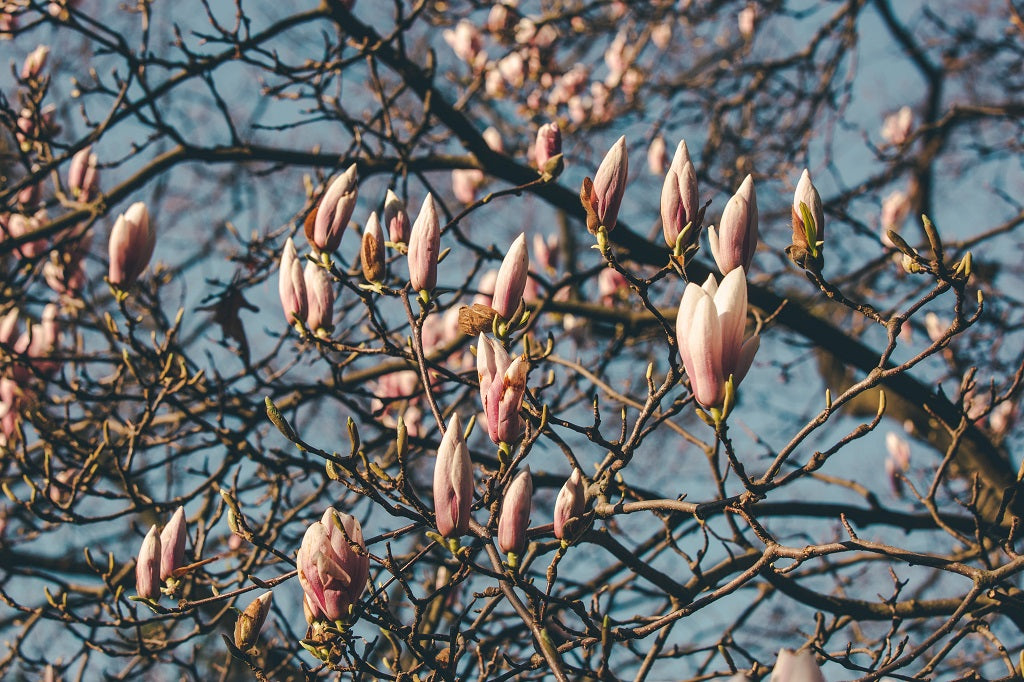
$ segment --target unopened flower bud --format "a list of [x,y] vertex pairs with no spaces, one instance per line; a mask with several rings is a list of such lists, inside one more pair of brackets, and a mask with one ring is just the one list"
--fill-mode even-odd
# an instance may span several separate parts
[[792,243],[787,252],[792,260],[803,267],[821,267],[821,250],[824,239],[824,216],[820,197],[811,180],[808,170],[804,169],[795,191],[792,209]]
[[437,262],[440,250],[440,223],[432,195],[428,194],[424,200],[410,234],[408,253],[408,264],[412,288],[417,291],[430,291],[436,286],[437,272]]
[[525,431],[525,423],[519,413],[525,393],[529,364],[522,356],[516,356],[502,375],[494,378],[489,387],[489,391],[485,405],[485,411],[489,436],[494,443],[516,443]]
[[73,197],[82,202],[88,202],[93,199],[98,191],[99,181],[98,160],[96,155],[91,152],[91,146],[87,146],[73,156],[69,167],[67,181],[69,189]]
[[540,126],[538,130],[534,151],[535,159],[538,170],[543,172],[550,159],[562,153],[562,144],[561,133],[557,123],[553,122],[549,122]]
[[234,631],[234,645],[242,651],[246,651],[253,647],[258,639],[259,635],[270,609],[273,592],[267,591],[251,602],[239,615],[236,621]]
[[298,258],[292,238],[288,238],[282,252],[279,271],[279,294],[286,321],[289,325],[299,322],[304,322],[307,316],[307,297],[302,265]]
[[324,617],[330,621],[346,619],[352,606],[358,599],[365,587],[369,571],[369,558],[366,554],[360,523],[353,516],[328,508],[320,521],[310,525],[304,536],[297,557],[298,575],[312,620]]
[[407,243],[410,235],[410,224],[404,203],[393,191],[389,189],[386,196],[384,208],[384,219],[390,241],[394,243]]
[[666,141],[663,136],[659,134],[652,139],[648,147],[647,154],[647,162],[649,172],[654,175],[662,175],[665,171],[665,167],[668,162]]
[[111,232],[109,243],[109,270],[108,277],[111,283],[125,289],[131,286],[148,265],[155,246],[156,233],[152,227],[145,203],[137,202],[129,207],[127,211],[118,217]]
[[42,71],[46,64],[50,50],[46,45],[39,45],[25,59],[21,72],[21,79],[28,80],[36,79]]
[[794,652],[787,649],[781,649],[771,675],[770,682],[826,682],[813,654],[808,651]]
[[356,165],[352,164],[347,170],[332,181],[317,207],[314,221],[306,221],[305,232],[310,244],[320,253],[332,253],[338,248],[345,229],[355,209],[358,193],[358,187],[356,175]]
[[557,496],[554,509],[554,536],[559,539],[565,539],[567,534],[567,525],[571,519],[580,517],[585,509],[586,501],[585,490],[580,469],[574,468],[572,474],[563,486]]
[[175,570],[183,566],[187,537],[185,516],[183,507],[179,507],[172,516],[171,520],[164,528],[160,536],[161,555],[160,566],[160,578],[162,582],[173,576]]
[[335,296],[331,277],[322,266],[307,260],[303,276],[306,294],[306,315],[305,322],[308,329],[321,336],[328,334],[333,328],[333,311]]
[[457,413],[452,416],[438,450],[433,477],[433,492],[437,529],[442,536],[450,538],[462,535],[467,531],[473,495],[473,469],[468,449],[463,436],[461,422]]
[[524,234],[520,234],[513,242],[500,267],[496,281],[492,301],[492,307],[505,320],[510,320],[518,308],[522,300],[529,269],[529,257]]
[[526,548],[527,540],[527,529],[529,525],[533,490],[532,480],[529,466],[526,466],[511,482],[503,499],[499,517],[498,530],[498,543],[502,552],[521,555]]
[[709,240],[712,254],[720,272],[724,275],[739,267],[748,270],[758,243],[758,211],[755,190],[752,178],[748,175],[744,180],[737,192],[726,205],[717,232],[714,227],[709,227]]
[[675,247],[683,230],[689,223],[690,229],[685,236],[681,246],[684,250],[688,246],[697,242],[700,227],[698,218],[699,202],[697,179],[695,170],[689,155],[685,141],[679,142],[664,182],[661,197],[661,211],[663,232],[666,242],[671,249]]
[[385,242],[382,230],[376,212],[372,212],[363,231],[360,255],[361,266],[365,279],[369,282],[380,282],[384,277],[386,264],[385,255]]
[[597,233],[598,229],[603,226],[609,232],[615,227],[628,176],[628,155],[624,136],[621,136],[609,150],[600,165],[593,181],[585,177],[581,191],[581,202],[587,215],[587,228],[592,233]]
[[136,591],[139,597],[158,601],[160,594],[159,588],[160,584],[161,543],[157,528],[154,524],[145,537],[138,556],[136,566]]

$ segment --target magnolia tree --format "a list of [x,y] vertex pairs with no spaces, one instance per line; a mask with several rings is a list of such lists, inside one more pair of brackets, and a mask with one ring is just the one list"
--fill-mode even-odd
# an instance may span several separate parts
[[6,74],[0,80],[0,259],[5,275],[0,306],[0,622],[4,679],[757,680],[1013,678],[1022,674],[1023,618],[1018,403],[1024,371],[1021,259],[1024,19],[1014,2],[932,3],[887,0],[662,2],[547,0],[345,2],[0,1]]

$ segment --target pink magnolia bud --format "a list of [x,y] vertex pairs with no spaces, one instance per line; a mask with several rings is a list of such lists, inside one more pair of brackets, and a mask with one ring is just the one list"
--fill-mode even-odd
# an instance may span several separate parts
[[534,149],[534,153],[537,169],[543,172],[550,159],[562,153],[562,144],[561,133],[557,123],[552,122],[541,125],[538,131]]
[[50,254],[50,259],[44,264],[43,272],[46,283],[57,293],[76,297],[85,284],[84,258],[90,251],[92,240],[92,232],[82,234],[81,230],[76,228],[75,233],[60,243]]
[[909,470],[910,446],[906,439],[894,432],[889,431],[886,435],[886,446],[888,455],[884,465],[894,494],[898,496],[902,494],[903,484],[900,474]]
[[748,175],[744,180],[736,194],[728,202],[723,212],[718,231],[713,226],[709,228],[709,238],[712,254],[720,272],[724,275],[739,267],[748,270],[758,243],[758,213],[755,190],[752,178]]
[[890,144],[899,146],[905,143],[909,137],[913,127],[913,110],[908,106],[904,106],[896,112],[890,115],[885,118],[881,132],[883,139]]
[[[823,208],[819,194],[812,182],[808,170],[804,169],[795,191],[792,209],[792,247],[794,251],[801,249],[815,253],[821,248],[817,242],[823,242],[825,237]],[[805,207],[813,221],[813,225],[805,225],[803,212]],[[815,243],[810,243],[809,234]]]
[[408,262],[411,286],[416,291],[430,291],[436,286],[437,272],[437,262],[440,250],[440,223],[432,195],[428,194],[424,200],[411,231],[408,250]]
[[482,38],[476,26],[470,21],[466,19],[461,19],[454,29],[447,29],[441,35],[459,59],[471,66],[476,65],[482,48]]
[[303,276],[307,300],[305,322],[308,329],[320,336],[326,336],[333,328],[333,311],[335,296],[331,277],[322,266],[307,260]]
[[369,282],[378,282],[384,279],[386,265],[385,246],[385,239],[376,212],[372,212],[363,231],[360,255],[361,266],[365,279]]
[[60,335],[60,329],[57,319],[58,309],[57,305],[51,303],[44,307],[39,324],[33,326],[25,333],[30,337],[27,342],[20,342],[19,346],[24,347],[27,355],[33,359],[32,365],[37,372],[44,374],[51,374],[60,368],[60,363],[52,360],[42,360],[52,355],[58,344]]
[[586,503],[585,488],[580,470],[574,468],[572,474],[563,486],[557,496],[554,509],[554,536],[559,539],[565,539],[567,534],[566,524],[572,519],[580,517],[584,512]]
[[[38,230],[43,225],[40,216],[45,220],[45,212],[40,212],[31,217],[16,213],[9,216],[6,222],[6,227],[2,229],[9,237],[16,238],[31,234]],[[20,244],[15,251],[23,258],[34,258],[44,253],[47,247],[47,241],[45,237]],[[0,234],[0,240],[2,240],[2,234]]]
[[481,332],[478,339],[476,356],[482,406],[486,414],[491,384],[497,379],[500,379],[511,364],[511,359],[502,345]]
[[10,347],[15,337],[17,331],[19,316],[19,309],[15,307],[11,307],[0,319],[0,346],[5,346]]
[[498,543],[502,552],[520,555],[524,552],[527,542],[527,529],[529,524],[533,490],[532,481],[529,466],[526,466],[511,482],[504,496],[499,516],[498,531]]
[[675,247],[682,231],[688,224],[692,224],[683,244],[683,248],[695,243],[699,235],[699,199],[696,173],[688,152],[685,141],[680,141],[677,147],[663,185],[661,197],[661,210],[663,233],[666,241],[670,248]]
[[524,234],[520,234],[514,241],[505,257],[499,270],[492,299],[492,307],[505,320],[510,320],[517,310],[522,300],[529,269],[529,257]]
[[482,132],[482,137],[490,149],[499,153],[504,153],[504,145],[499,131],[492,126],[490,126]]
[[587,216],[587,228],[592,233],[596,233],[601,225],[609,232],[615,227],[618,213],[628,177],[628,156],[624,135],[610,148],[599,167],[592,183],[589,178],[585,178],[581,192],[581,201]]
[[139,596],[147,599],[158,600],[160,596],[160,572],[161,542],[157,528],[154,524],[145,537],[138,556],[136,566],[136,591]]
[[503,443],[514,444],[522,436],[525,429],[525,423],[519,413],[525,392],[529,365],[522,356],[516,356],[502,375],[496,376],[491,382],[485,405],[485,411],[489,436],[495,444]]
[[677,339],[682,360],[691,384],[695,400],[706,408],[721,408],[725,395],[725,382],[731,374],[737,388],[749,369],[759,344],[759,337],[755,335],[747,340],[743,339],[747,309],[746,279],[744,270],[740,267],[730,272],[723,280],[721,286],[716,285],[711,275],[702,287],[692,283],[687,285],[677,314]]
[[435,463],[433,479],[433,494],[437,528],[439,533],[444,537],[452,538],[464,535],[468,527],[473,496],[473,470],[469,452],[463,436],[461,423],[458,414],[454,414],[442,439]]
[[65,469],[56,474],[51,480],[48,487],[48,496],[50,500],[55,506],[62,507],[66,507],[71,503],[74,493],[74,480],[78,472],[73,469]]
[[356,164],[352,164],[347,170],[332,181],[319,204],[313,221],[306,220],[305,232],[310,245],[321,253],[332,253],[338,248],[345,229],[355,209],[358,192]]
[[179,507],[174,513],[170,520],[161,533],[160,538],[161,555],[160,560],[160,580],[165,581],[173,576],[175,570],[183,566],[187,539],[186,522],[183,507]]
[[781,649],[771,675],[770,682],[826,682],[813,654],[808,651],[794,652],[787,649]]
[[42,183],[33,183],[26,186],[19,191],[17,195],[17,203],[22,205],[26,210],[35,209],[39,204],[42,194]]
[[534,262],[541,268],[550,274],[554,274],[558,268],[559,256],[559,239],[557,234],[550,234],[546,239],[538,233],[533,235],[533,244]]
[[42,70],[46,64],[50,50],[46,45],[39,45],[25,59],[21,72],[21,78],[24,80],[30,80],[37,79]]
[[909,215],[911,210],[911,204],[909,196],[903,191],[896,190],[891,193],[883,200],[880,220],[883,231],[882,241],[886,246],[894,247],[886,232],[888,230],[898,231]]
[[749,39],[753,36],[754,32],[757,15],[757,9],[755,5],[750,4],[739,12],[737,16],[737,21],[739,32],[744,38]]
[[270,609],[272,597],[272,591],[267,591],[251,602],[238,616],[234,630],[234,644],[239,650],[246,651],[255,645]]
[[87,146],[73,156],[69,168],[67,182],[72,196],[85,204],[95,198],[99,185],[98,157],[91,152],[91,146]]
[[485,177],[482,171],[475,169],[456,169],[452,171],[452,188],[453,194],[458,201],[464,204],[472,204],[476,199],[476,190],[483,185],[485,181]]
[[282,253],[279,270],[279,294],[286,321],[289,325],[299,322],[305,322],[307,315],[307,299],[305,282],[302,266],[300,262],[292,239],[288,238]]
[[319,522],[315,522],[307,529],[297,556],[298,576],[313,619],[324,617],[331,621],[347,619],[351,609],[362,593],[369,576],[369,558],[366,553],[360,524],[354,517],[328,508]]
[[404,203],[393,191],[389,189],[386,196],[384,208],[384,220],[387,228],[390,242],[397,243],[408,243],[410,232],[410,224]]
[[650,142],[647,152],[647,162],[649,172],[654,175],[661,175],[665,173],[665,167],[668,162],[666,141],[662,135],[657,135]]
[[611,306],[620,301],[628,295],[628,282],[622,274],[613,268],[605,268],[598,274],[598,290],[601,303],[606,306]]
[[132,285],[147,266],[154,251],[156,234],[150,223],[149,215],[146,206],[143,202],[136,202],[129,207],[127,211],[118,217],[111,232],[109,243],[109,269],[108,278],[111,283],[125,289]]

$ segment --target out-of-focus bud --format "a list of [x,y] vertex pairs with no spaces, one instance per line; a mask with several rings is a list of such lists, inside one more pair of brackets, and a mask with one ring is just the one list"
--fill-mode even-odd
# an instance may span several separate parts
[[[678,254],[683,254],[690,245],[697,243],[701,220],[696,172],[689,155],[685,141],[680,141],[677,147],[663,185],[661,197],[661,211],[663,232],[667,245],[675,250],[678,245]],[[680,241],[680,236],[688,225],[689,229]]]
[[160,562],[160,578],[162,582],[173,576],[175,570],[183,566],[187,539],[185,515],[183,507],[179,507],[172,516],[171,520],[164,528],[160,536],[161,557]]
[[624,135],[609,150],[600,165],[593,182],[588,178],[584,179],[581,191],[581,202],[587,215],[587,227],[590,232],[596,234],[601,225],[609,232],[615,227],[618,213],[628,177],[628,156]]
[[663,50],[667,49],[671,42],[672,34],[672,23],[668,21],[663,21],[658,23],[651,28],[651,40],[659,50]]
[[883,200],[880,220],[882,228],[882,242],[889,247],[894,246],[887,234],[888,230],[898,231],[909,215],[911,210],[910,198],[905,192],[897,190],[892,192]]
[[262,628],[270,609],[272,597],[272,591],[267,591],[251,602],[238,616],[234,630],[234,645],[242,651],[246,651],[253,647],[257,641]]
[[[25,210],[34,210],[38,205],[41,199],[43,186],[41,182],[38,182],[27,185],[18,192],[17,197],[17,203],[21,205]],[[33,170],[37,170],[34,166]]]
[[[74,479],[78,472],[73,469],[65,469],[53,476],[48,487],[47,493],[50,500],[55,506],[62,507],[67,507],[73,499],[74,493]],[[13,396],[15,407],[17,404],[17,396]]]
[[787,253],[792,261],[803,268],[820,269],[822,262],[822,251],[825,237],[824,226],[824,216],[820,197],[812,182],[808,170],[804,169],[796,188],[792,209],[792,243],[787,249]]
[[160,594],[159,588],[161,581],[160,577],[161,547],[160,536],[154,524],[145,537],[138,556],[136,566],[136,591],[139,597],[158,601]]
[[504,259],[498,272],[491,304],[495,311],[506,321],[510,320],[518,309],[522,300],[529,269],[529,257],[524,234],[520,234],[514,241]]
[[493,34],[503,34],[511,28],[514,17],[511,12],[509,5],[501,2],[493,4],[489,13],[486,26],[488,31]]
[[627,297],[629,289],[628,282],[622,274],[613,268],[605,268],[598,274],[598,291],[600,300],[602,305],[610,307],[621,301]]
[[498,531],[498,543],[502,552],[520,555],[524,552],[527,542],[527,529],[529,525],[533,490],[532,480],[529,466],[526,466],[511,482],[505,494],[499,516]]
[[385,253],[385,242],[382,230],[376,212],[372,212],[363,231],[360,255],[361,266],[365,279],[369,282],[378,282],[383,280],[386,266]]
[[127,211],[118,217],[111,232],[108,248],[109,256],[109,269],[108,278],[111,283],[123,289],[130,287],[147,267],[155,247],[156,234],[151,224],[145,202],[136,202],[129,207]]
[[50,52],[48,46],[42,45],[38,45],[26,58],[23,64],[20,77],[24,80],[33,80],[37,79],[45,66]]
[[897,497],[903,494],[903,481],[900,475],[909,469],[910,451],[910,446],[906,439],[894,432],[890,431],[886,435],[886,446],[888,454],[885,464],[885,469],[893,492]]
[[482,132],[482,137],[490,149],[499,153],[504,153],[504,145],[499,131],[494,126],[490,126]]
[[462,427],[458,414],[454,414],[442,439],[436,458],[433,479],[433,492],[437,529],[443,537],[452,538],[464,535],[468,527],[473,496],[473,469],[468,449],[463,436]]
[[452,188],[453,194],[458,201],[464,204],[472,204],[476,199],[476,191],[485,183],[485,177],[482,171],[475,169],[456,169],[452,171]]
[[665,171],[666,164],[668,164],[667,147],[664,137],[661,135],[657,135],[652,140],[647,151],[647,162],[649,172],[654,175],[662,175]]
[[533,252],[534,256],[533,261],[535,265],[550,274],[554,274],[558,268],[559,256],[559,242],[558,235],[552,233],[545,239],[541,234],[537,233],[533,237]]
[[338,247],[356,206],[358,191],[356,174],[357,168],[353,163],[347,170],[332,181],[320,202],[312,219],[307,218],[305,225],[305,234],[311,246],[319,252],[329,254],[334,252]]
[[0,346],[10,346],[16,335],[19,316],[19,309],[15,307],[11,307],[0,319]]
[[549,122],[539,127],[534,149],[534,155],[538,171],[556,178],[565,162],[560,159],[553,161],[556,157],[560,157],[562,153],[562,140],[560,130],[556,122]]
[[91,152],[91,146],[87,146],[73,156],[69,167],[67,181],[69,189],[73,197],[84,203],[91,201],[97,195],[99,184],[98,157]]
[[327,272],[324,268],[313,262],[307,261],[304,272],[304,280],[306,295],[307,307],[305,320],[307,328],[322,337],[326,337],[333,328],[333,311],[335,295],[331,279]]
[[347,619],[352,606],[363,592],[369,575],[369,558],[366,553],[360,523],[352,516],[338,512],[333,508],[327,508],[320,522],[315,522],[307,529],[297,556],[298,576],[314,620],[324,617],[331,621]]
[[522,356],[516,356],[502,375],[496,376],[491,382],[485,406],[485,411],[489,436],[494,443],[515,444],[525,431],[525,423],[519,413],[525,393],[529,364]]
[[737,18],[738,29],[741,35],[748,40],[753,37],[755,29],[755,25],[757,17],[757,9],[755,5],[750,4],[738,13]]
[[84,286],[85,282],[84,257],[89,253],[92,241],[92,232],[81,234],[78,230],[78,234],[74,234],[62,241],[58,248],[50,252],[50,259],[44,264],[43,273],[47,284],[57,293],[72,296],[76,296]]
[[[5,228],[0,228],[0,241],[4,232],[12,238],[16,238],[33,233],[42,226],[39,215],[45,220],[45,213],[41,212],[31,217],[20,214],[11,214],[7,219]],[[47,239],[37,239],[20,244],[15,251],[23,258],[34,258],[42,254],[47,249]]]
[[793,652],[787,649],[781,649],[771,675],[770,682],[826,682],[813,654],[807,651]]
[[737,388],[749,369],[759,345],[759,337],[755,335],[744,341],[747,307],[747,297],[745,271],[740,267],[729,272],[718,287],[711,275],[702,287],[690,282],[685,289],[677,316],[677,340],[682,360],[691,384],[695,400],[706,409],[723,409],[726,396],[726,382],[732,376],[733,388]]
[[936,313],[929,311],[925,316],[924,321],[926,332],[930,340],[934,343],[940,341],[945,335],[948,328],[948,322],[939,317]]
[[437,272],[437,264],[440,248],[440,223],[432,195],[428,194],[424,200],[410,233],[408,253],[408,261],[410,280],[413,289],[417,291],[430,291],[436,286]]
[[386,196],[384,208],[384,218],[390,242],[397,244],[404,244],[408,242],[410,234],[410,223],[404,203],[393,191],[389,189]]
[[905,143],[909,137],[913,126],[913,110],[908,106],[904,106],[896,112],[887,116],[884,120],[881,134],[884,140],[890,144],[895,145],[901,145]]
[[286,321],[289,325],[305,321],[307,316],[307,297],[303,269],[297,255],[293,240],[289,237],[286,242],[282,254],[279,271],[279,294]]
[[442,37],[460,60],[471,66],[478,66],[478,59],[482,53],[482,38],[475,24],[466,19],[461,19],[454,29],[448,29],[443,32]]
[[739,267],[748,270],[758,243],[758,211],[755,190],[752,178],[748,175],[744,180],[736,194],[730,199],[725,208],[717,231],[713,226],[709,228],[709,240],[712,254],[720,272],[724,275]]
[[559,539],[566,539],[569,530],[567,526],[571,520],[579,517],[584,513],[586,502],[585,489],[580,470],[575,468],[571,475],[560,491],[556,499],[554,510],[554,536]]

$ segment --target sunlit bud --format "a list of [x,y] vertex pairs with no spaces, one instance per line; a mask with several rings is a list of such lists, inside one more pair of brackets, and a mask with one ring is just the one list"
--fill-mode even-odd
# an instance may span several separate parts
[[748,270],[757,246],[758,238],[758,211],[755,190],[752,178],[748,175],[744,180],[736,194],[731,198],[724,209],[718,230],[713,227],[709,227],[709,241],[713,257],[720,271],[724,275],[739,267]]
[[443,38],[459,59],[470,65],[474,65],[482,47],[482,38],[475,24],[466,19],[461,19],[454,29],[447,29],[442,34]]
[[741,266],[727,274],[720,286],[716,286],[712,276],[702,287],[690,282],[684,291],[677,317],[677,339],[682,360],[691,384],[695,400],[707,409],[722,407],[725,394],[725,381],[732,375],[737,388],[751,365],[759,344],[759,337],[755,335],[744,341],[744,334],[747,310],[747,295],[745,273]]
[[672,34],[672,22],[664,21],[658,23],[651,28],[651,40],[659,50],[665,50],[671,42]]
[[1007,400],[997,404],[992,410],[989,416],[989,426],[992,432],[997,435],[1002,435],[1006,432],[1015,419],[1016,408],[1014,403],[1009,400]]
[[430,291],[436,286],[437,272],[437,261],[440,250],[440,223],[432,195],[428,194],[424,200],[410,234],[408,253],[408,262],[411,286],[416,291]]
[[75,236],[62,243],[63,248],[51,250],[49,260],[44,264],[43,272],[47,285],[57,293],[74,296],[85,286],[85,280],[84,259],[90,250],[93,232],[89,232],[80,237]]
[[[47,491],[50,501],[55,505],[61,507],[66,507],[72,502],[74,491],[74,480],[78,473],[75,469],[66,469],[59,472],[51,478]],[[11,402],[16,408],[21,396],[19,394],[11,397],[15,398]]]
[[924,319],[926,332],[930,340],[934,343],[942,339],[946,334],[948,323],[933,312],[927,312]]
[[503,33],[511,27],[511,23],[513,19],[508,5],[501,3],[495,3],[491,8],[487,20],[487,30],[492,33]]
[[529,364],[522,356],[516,356],[502,375],[497,376],[492,380],[484,407],[487,421],[488,433],[494,443],[516,443],[525,431],[525,423],[519,413],[525,393]]
[[289,325],[299,322],[304,322],[307,316],[307,297],[302,265],[298,258],[293,241],[289,236],[282,252],[279,272],[279,294],[286,321]]
[[657,135],[652,140],[647,151],[647,162],[649,172],[654,175],[661,175],[665,172],[665,168],[668,163],[667,148],[665,140],[662,135]]
[[737,22],[739,31],[742,36],[747,39],[751,38],[754,33],[757,14],[756,5],[750,4],[738,13],[737,18]]
[[91,152],[91,146],[87,146],[73,156],[69,168],[67,182],[72,196],[82,202],[88,202],[93,199],[98,191],[99,182],[98,159],[96,155]]
[[[820,196],[813,184],[809,172],[805,169],[800,178],[795,191],[792,209],[792,244],[794,248],[809,251],[812,255],[818,252],[819,248],[818,242],[824,242],[824,216]],[[814,224],[805,224],[805,210]]]
[[906,142],[910,135],[913,125],[913,110],[908,106],[903,106],[896,112],[887,116],[884,121],[881,133],[884,140],[889,143],[895,145],[901,145]]
[[372,212],[363,231],[360,255],[361,266],[365,279],[370,282],[380,282],[384,276],[386,263],[385,256],[385,239],[376,212]]
[[501,98],[506,92],[506,88],[504,79],[495,62],[491,62],[487,64],[487,69],[484,76],[484,88],[487,95],[492,98]]
[[498,527],[498,543],[502,552],[521,555],[526,548],[527,538],[527,531],[530,519],[533,488],[529,466],[526,466],[512,481],[506,491],[500,511]]
[[183,566],[187,539],[186,524],[185,516],[183,507],[179,507],[174,513],[170,521],[164,528],[160,536],[161,555],[160,564],[160,580],[164,581],[173,576],[174,571]]
[[273,592],[267,591],[251,602],[238,616],[234,630],[234,645],[242,651],[246,651],[255,645],[270,609]]
[[356,164],[352,164],[346,171],[334,179],[328,187],[317,208],[314,221],[306,221],[305,234],[311,246],[321,253],[333,253],[338,247],[356,206],[358,191]]
[[895,495],[902,495],[903,483],[900,475],[909,469],[910,446],[906,439],[894,432],[889,431],[886,435],[886,446],[888,454],[884,464],[891,487]]
[[504,320],[510,320],[520,305],[525,287],[529,268],[529,257],[524,234],[520,234],[513,242],[500,267],[495,284],[492,306]]
[[787,649],[781,649],[771,675],[770,682],[826,682],[813,654],[807,651],[793,652]]
[[[45,217],[45,213],[40,212],[31,217],[16,213],[10,215],[7,219],[5,228],[0,228],[0,241],[4,232],[10,237],[15,238],[30,234],[38,230],[43,225],[37,216],[41,215]],[[20,244],[15,251],[24,258],[34,258],[44,253],[47,247],[47,240],[42,238]]]
[[297,557],[298,577],[314,620],[324,616],[331,621],[347,619],[352,606],[363,592],[369,575],[369,558],[366,553],[360,523],[352,516],[328,508],[320,521],[310,525],[304,536]]
[[584,512],[586,503],[585,488],[580,470],[574,468],[572,474],[563,486],[557,496],[554,509],[554,536],[560,539],[566,539],[566,524],[572,519],[580,517]]
[[388,232],[389,240],[394,243],[408,243],[410,231],[410,223],[404,203],[393,191],[389,189],[386,196],[384,208],[384,219]]
[[697,241],[699,225],[698,221],[699,199],[696,173],[688,152],[685,141],[680,141],[677,147],[663,185],[661,197],[661,210],[663,233],[667,244],[672,248],[676,245],[680,234],[687,225],[693,223],[685,239],[684,248]]
[[145,202],[136,202],[129,207],[127,211],[118,217],[111,232],[109,243],[109,270],[108,277],[111,283],[123,288],[131,286],[147,266],[154,251],[156,234],[151,224]]
[[491,384],[496,379],[502,377],[511,363],[511,359],[502,345],[481,332],[478,338],[476,357],[482,405],[486,413]]
[[492,126],[491,126],[483,131],[482,136],[490,149],[499,153],[504,153],[504,147],[500,132]]
[[598,274],[598,290],[601,303],[606,306],[611,306],[620,301],[628,295],[628,282],[623,274],[612,268],[605,268]]
[[30,337],[29,343],[19,342],[19,346],[24,348],[27,355],[34,359],[33,366],[40,373],[49,374],[55,372],[60,366],[58,362],[51,360],[41,360],[53,354],[59,340],[60,327],[57,320],[58,306],[52,303],[45,305],[39,324],[33,325],[27,333]]
[[160,594],[159,588],[161,583],[160,575],[161,549],[160,536],[154,524],[145,537],[138,556],[136,566],[136,593],[141,597],[158,601]]
[[333,310],[335,298],[333,284],[329,275],[324,268],[307,260],[304,271],[304,280],[307,305],[305,322],[308,329],[320,335],[330,332],[333,328]]
[[909,196],[904,192],[898,190],[892,192],[883,200],[880,220],[882,228],[882,240],[885,246],[894,247],[886,232],[889,230],[898,231],[910,213],[911,205]]
[[534,154],[537,167],[539,170],[543,171],[549,160],[554,157],[562,153],[562,142],[561,133],[557,123],[553,122],[549,122],[540,126],[538,131],[534,149]]
[[5,346],[9,346],[16,336],[19,317],[19,310],[15,307],[11,307],[0,319],[0,345]]
[[476,199],[476,190],[484,184],[485,178],[483,172],[477,169],[456,169],[452,171],[452,188],[453,194],[458,201],[464,204],[472,204]]
[[628,177],[628,157],[624,135],[608,151],[601,164],[592,183],[588,178],[584,180],[581,192],[581,201],[587,214],[587,228],[592,233],[596,233],[599,227],[603,226],[609,232],[615,227],[618,213]]
[[462,427],[458,414],[454,414],[442,439],[436,458],[433,479],[433,494],[437,528],[442,537],[458,537],[467,531],[473,497],[473,470],[469,452],[463,436]]
[[512,52],[498,61],[497,68],[504,82],[513,87],[517,88],[521,88],[525,81],[525,63],[522,55],[518,52]]
[[36,79],[39,75],[46,64],[50,50],[46,45],[38,45],[26,58],[23,64],[20,77],[24,80]]

